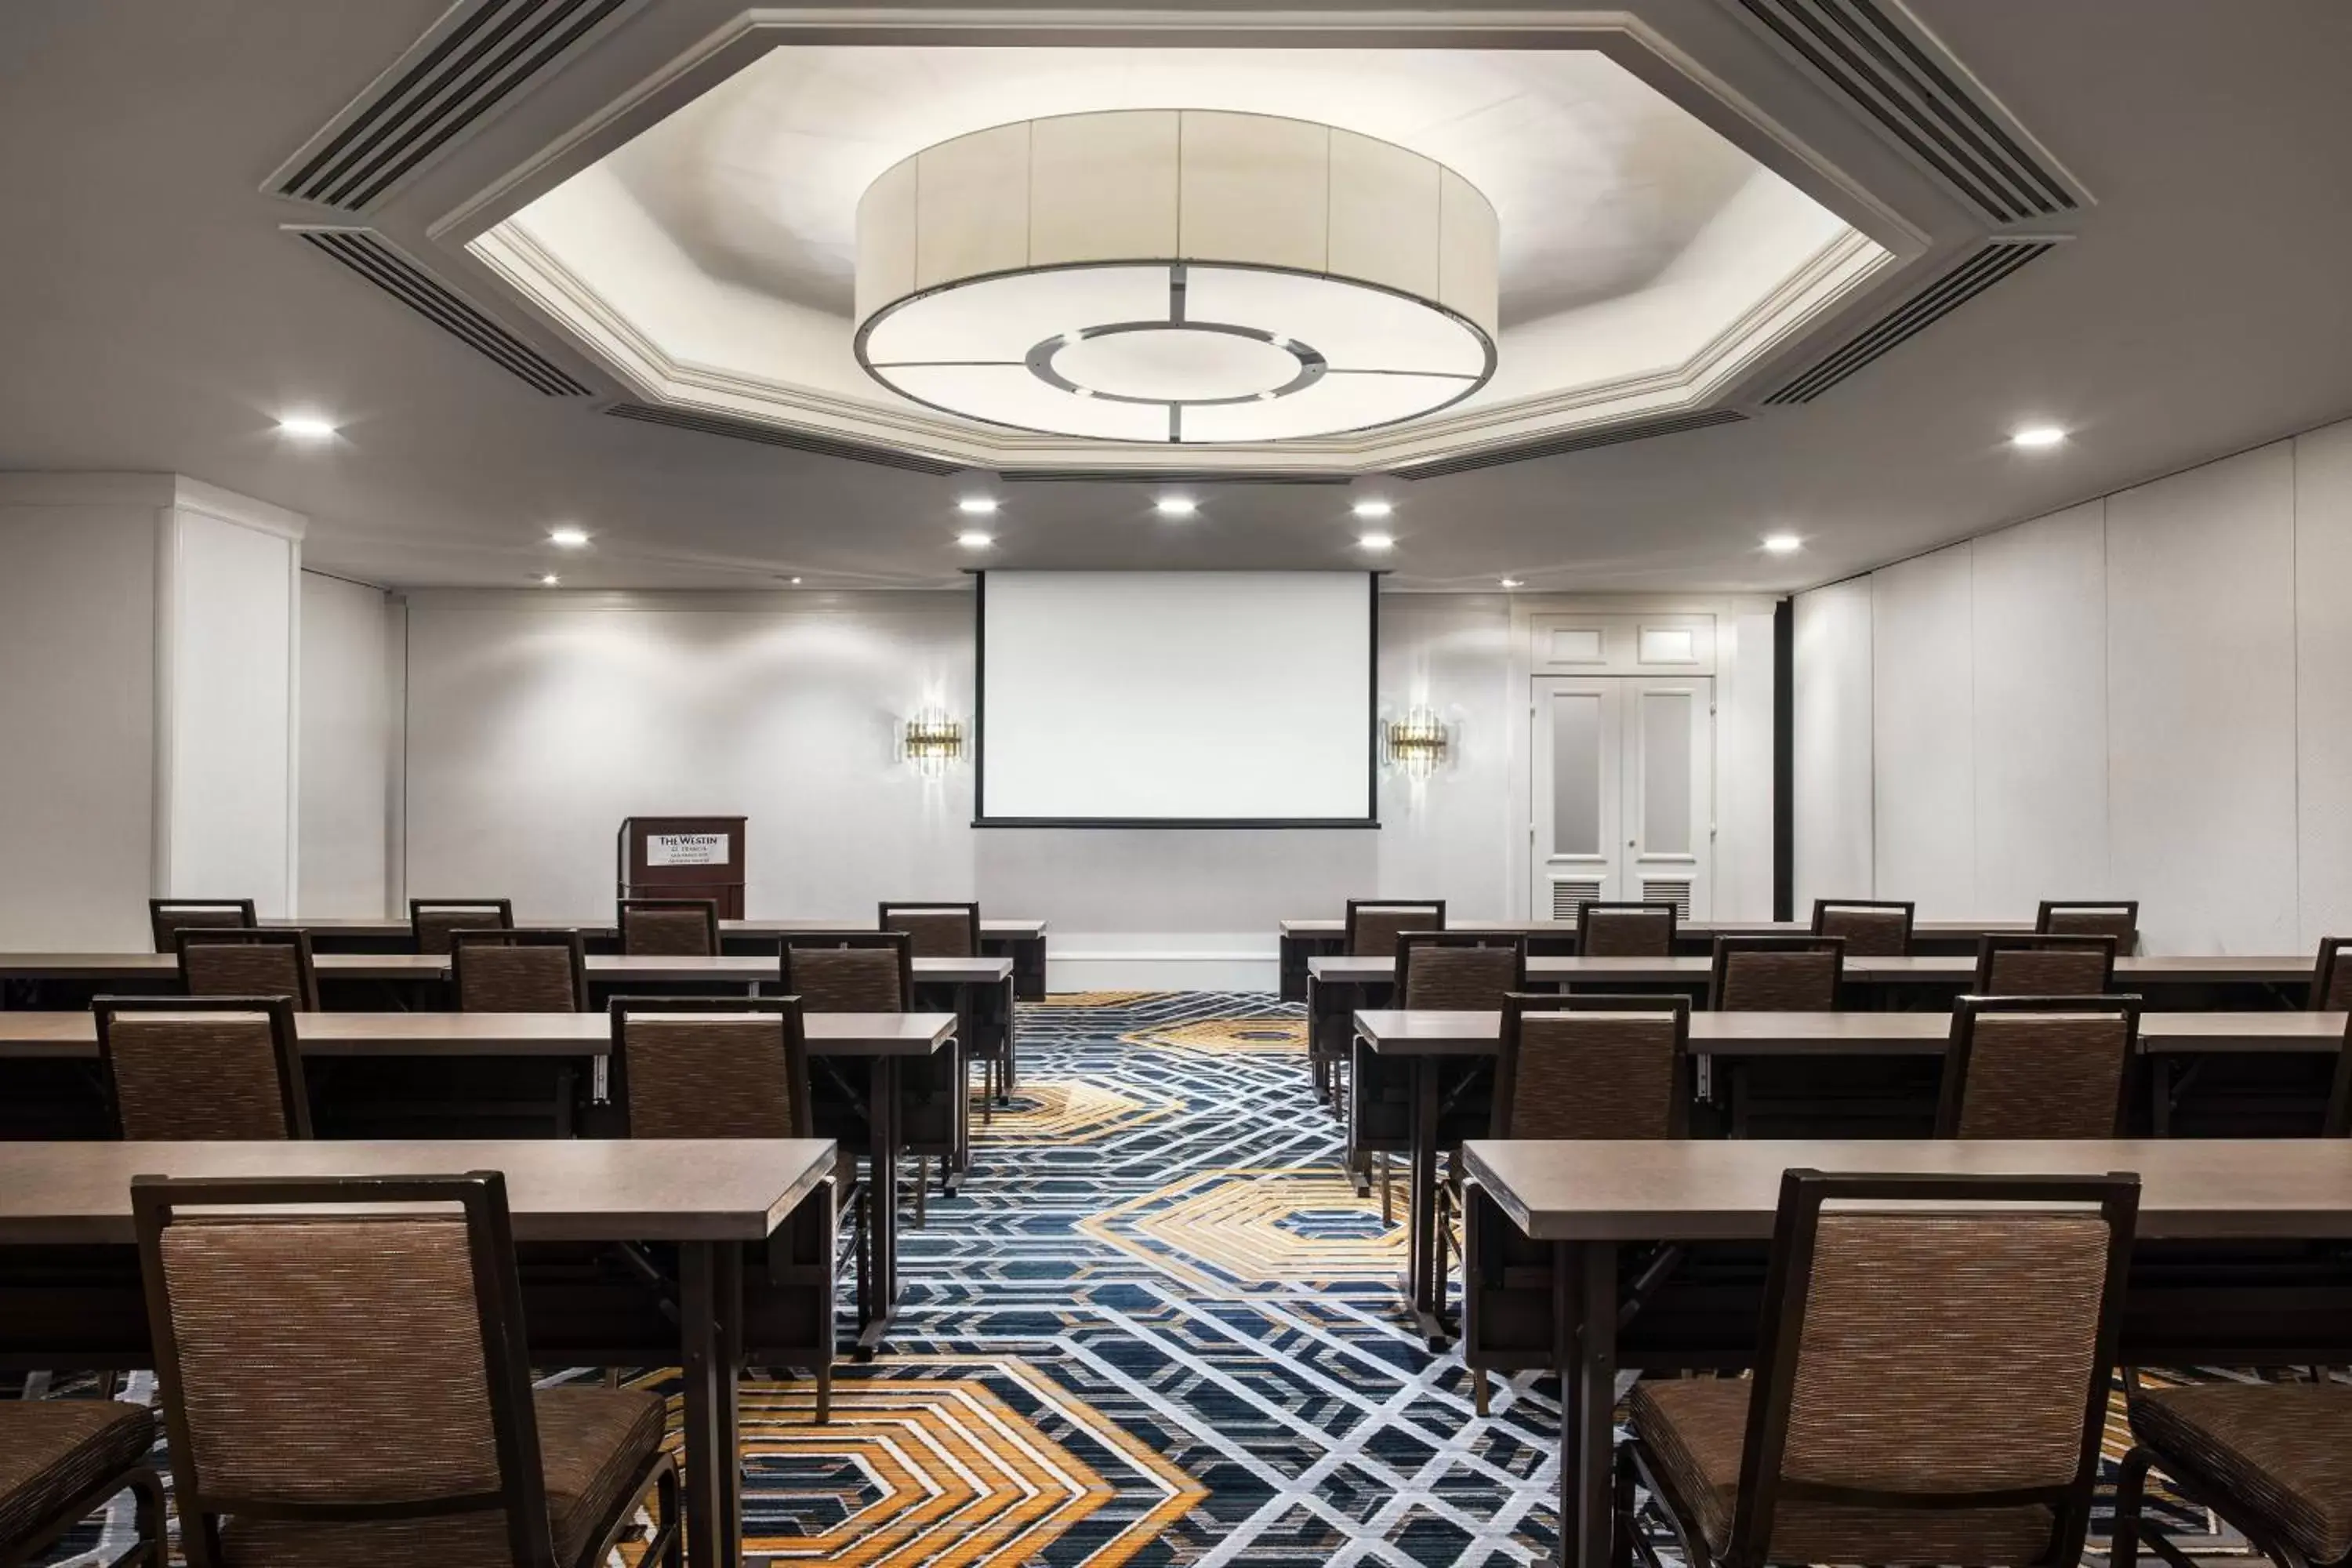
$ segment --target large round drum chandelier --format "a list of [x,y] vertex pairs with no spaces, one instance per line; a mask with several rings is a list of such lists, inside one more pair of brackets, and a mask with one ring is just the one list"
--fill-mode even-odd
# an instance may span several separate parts
[[1132,110],[1057,117],[996,127],[935,145],[896,164],[868,186],[857,208],[856,355],[877,382],[922,405],[992,424],[1053,435],[1130,442],[1258,443],[1361,431],[1425,416],[1469,396],[1495,370],[1497,221],[1486,197],[1452,170],[1401,147],[1324,125],[1261,115],[1192,110]]

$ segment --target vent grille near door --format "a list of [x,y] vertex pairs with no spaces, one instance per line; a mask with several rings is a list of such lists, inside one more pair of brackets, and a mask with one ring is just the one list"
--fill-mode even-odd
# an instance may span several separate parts
[[622,402],[604,410],[613,416],[667,426],[709,435],[939,476],[961,472],[967,465],[920,455],[700,412]]
[[1678,923],[1690,920],[1693,882],[1687,879],[1642,879],[1640,898],[1646,901],[1672,902],[1676,908]]
[[1733,409],[1714,409],[1591,430],[1577,431],[1531,444],[1494,448],[1396,468],[1393,475],[1410,480],[1425,479],[1743,421],[1748,416]]
[[1807,404],[2052,248],[2057,242],[2048,239],[1990,241],[1955,265],[1930,284],[1763,400],[1768,405]]
[[1599,901],[1601,896],[1601,882],[1598,879],[1554,879],[1551,884],[1551,919],[1572,921],[1577,919],[1578,906],[1582,903]]
[[540,392],[550,396],[588,396],[592,390],[422,268],[370,229],[294,228],[290,231]]
[[1969,90],[1965,69],[1901,25],[1874,0],[1739,0],[1744,8],[1809,66],[1854,101],[1954,191],[1998,224],[2014,223],[2076,211],[2085,198],[2061,174],[2037,159],[2022,129]]
[[278,195],[352,211],[363,210],[517,94],[591,32],[636,0],[479,0],[454,7],[357,100],[282,166],[265,188]]

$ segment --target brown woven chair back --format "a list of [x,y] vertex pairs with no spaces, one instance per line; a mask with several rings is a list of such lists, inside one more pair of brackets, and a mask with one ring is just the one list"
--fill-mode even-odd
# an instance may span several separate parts
[[719,951],[718,905],[713,900],[624,900],[619,908],[620,951],[626,955],[656,957],[688,957],[716,956]]
[[1402,937],[1397,948],[1399,1005],[1408,1009],[1478,1011],[1501,1011],[1509,994],[1525,989],[1525,939],[1498,935],[1414,932]]
[[175,935],[183,989],[191,997],[281,995],[291,999],[298,1011],[318,1011],[320,1005],[310,940],[307,931],[221,928],[182,928]]
[[895,1013],[911,1010],[911,940],[906,932],[834,932],[829,934],[789,937],[782,945],[782,981],[785,992],[798,997],[803,1013]]
[[2326,1011],[2352,1011],[2352,963],[2345,961],[2342,955],[2347,948],[2352,948],[2352,938],[2328,937],[2321,940],[2315,966],[2315,975],[2308,1004],[2311,1009]]
[[1816,900],[1811,926],[1814,934],[1842,937],[1847,956],[1898,957],[1909,955],[1915,907],[1911,902]]
[[967,958],[980,954],[980,918],[978,903],[926,904],[884,902],[879,907],[877,924],[881,931],[903,932],[909,937],[911,956],[925,958]]
[[[133,1192],[181,1520],[215,1541],[217,1513],[374,1516],[386,1562],[494,1564],[552,1563],[503,1184],[494,1173],[466,1177],[270,1182],[137,1180]],[[268,1213],[270,1205],[431,1205],[423,1213],[318,1215]],[[275,1522],[238,1518],[227,1534],[232,1543]],[[237,1215],[193,1212],[236,1204]],[[217,1549],[191,1558],[221,1562]]]
[[2107,936],[2115,939],[2118,953],[2128,955],[2137,951],[2137,900],[2063,901],[2042,900],[2038,908],[2035,933],[2080,936]]
[[460,929],[452,932],[451,963],[457,1007],[465,1012],[575,1012],[587,1010],[583,942],[577,931]]
[[1665,1139],[1683,1135],[1688,1098],[1684,1083],[1688,1032],[1689,1002],[1682,997],[1562,997],[1515,995],[1506,1004],[1492,1134],[1500,1140]]
[[800,1005],[791,998],[636,998],[614,1002],[613,1093],[627,1111],[629,1136],[640,1138],[791,1138],[814,1136],[806,1054]]
[[290,1003],[284,995],[208,998],[99,997],[91,1005],[115,1134],[125,1141],[274,1141],[310,1137],[307,1096]]
[[1973,994],[1990,996],[2100,996],[2112,991],[2116,940],[2110,936],[2056,936],[1990,934],[1980,938]]
[[2080,1554],[2096,1468],[2124,1268],[2137,1207],[2137,1178],[1843,1178],[1792,1170],[1785,1179],[1748,1430],[1730,1555],[1743,1562],[2073,1562]]
[[251,899],[212,900],[151,899],[149,903],[154,951],[162,954],[177,952],[173,934],[180,929],[254,929],[257,923],[255,901]]
[[1346,953],[1350,956],[1388,958],[1395,956],[1398,937],[1407,931],[1442,931],[1446,924],[1444,900],[1350,900],[1347,903],[1345,940]]
[[1580,956],[1647,958],[1669,956],[1673,951],[1678,911],[1674,904],[1661,901],[1616,903],[1588,901],[1578,904],[1578,952]]
[[2138,998],[2126,996],[1997,998],[1967,996],[1956,1005],[1938,1116],[1937,1136],[1969,1139],[2104,1139],[2118,1136],[2126,1104],[2127,1078],[2137,1031]]
[[1781,1011],[1831,1011],[1838,1009],[1843,963],[1843,942],[1834,936],[1800,936],[1796,937],[1717,937],[1714,946],[1709,1002],[1715,1010]]
[[411,927],[415,951],[422,954],[447,955],[452,952],[452,933],[461,930],[506,930],[514,927],[510,900],[411,900]]

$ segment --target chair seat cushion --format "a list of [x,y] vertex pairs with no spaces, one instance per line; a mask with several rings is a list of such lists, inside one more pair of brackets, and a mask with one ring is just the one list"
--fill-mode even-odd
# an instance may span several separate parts
[[153,1413],[143,1407],[110,1400],[0,1401],[0,1552],[29,1539],[75,1497],[109,1476],[142,1461],[157,1437]]
[[2228,1384],[2141,1391],[2130,1400],[2130,1420],[2137,1437],[2158,1454],[2160,1467],[2197,1489],[2217,1492],[2225,1507],[2233,1500],[2283,1534],[2315,1562],[2332,1562],[2352,1552],[2352,1388],[2330,1384]]
[[[2040,1506],[1932,1510],[1877,1508],[1783,1499],[1778,1507],[1769,1553],[1774,1562],[2016,1565],[2040,1561],[2048,1553],[2054,1520],[2052,1510]],[[1696,1530],[1717,1557],[1728,1551],[1738,1491],[1751,1383],[1720,1378],[1637,1383],[1630,1401],[1633,1426],[1663,1472],[1659,1479],[1685,1510],[1685,1528]]]
[[[534,1405],[557,1561],[580,1565],[595,1543],[597,1527],[625,1500],[622,1495],[658,1449],[665,1433],[666,1404],[660,1395],[638,1391],[561,1387],[538,1391]],[[232,1522],[223,1535],[226,1560],[234,1568],[294,1568],[328,1563],[367,1563],[372,1568],[455,1568],[458,1564],[509,1563],[503,1513],[493,1512],[377,1523],[327,1523],[254,1520]]]

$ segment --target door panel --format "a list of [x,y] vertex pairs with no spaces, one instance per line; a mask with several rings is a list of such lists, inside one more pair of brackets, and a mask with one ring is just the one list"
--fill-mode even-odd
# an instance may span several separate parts
[[1605,679],[1543,678],[1535,681],[1534,809],[1533,855],[1536,869],[1536,918],[1573,918],[1577,901],[1621,898],[1616,845],[1621,836],[1621,682]]
[[1685,919],[1707,919],[1713,828],[1713,681],[1706,678],[1537,677],[1533,682],[1532,802],[1533,916],[1573,920],[1576,903],[1589,900],[1658,899],[1675,902]]
[[1626,680],[1628,712],[1625,753],[1627,799],[1635,803],[1633,828],[1627,837],[1625,876],[1629,897],[1675,901],[1684,920],[1708,918],[1712,827],[1712,681],[1705,679],[1678,680],[1648,679]]

